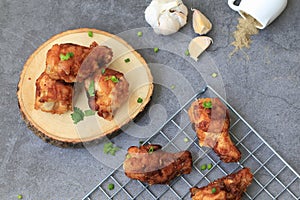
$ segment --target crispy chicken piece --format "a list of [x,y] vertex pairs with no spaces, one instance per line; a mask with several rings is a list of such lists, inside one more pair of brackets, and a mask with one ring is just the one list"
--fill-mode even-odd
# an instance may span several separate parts
[[[53,45],[51,49],[47,52],[46,63],[46,73],[53,79],[58,80],[62,80],[69,83],[76,82],[81,82],[91,74],[98,68],[110,62],[112,58],[112,53],[111,49],[105,46],[99,46],[95,41],[89,46],[91,47],[86,47],[75,44],[70,43],[64,44],[57,44]],[[69,54],[69,57],[65,58],[65,60],[60,56],[65,56]]]
[[189,174],[192,169],[192,157],[190,151],[184,151],[176,153],[171,153],[162,151],[160,145],[151,144],[138,147],[133,146],[128,149],[128,153],[124,162],[123,166],[125,173],[125,175],[132,179],[136,179],[149,184],[167,184],[174,178],[183,174]]
[[86,57],[81,66],[78,73],[77,78],[78,81],[81,82],[93,73],[99,68],[105,68],[107,64],[111,62],[113,55],[113,53],[111,49],[105,46],[98,46],[94,47],[87,57]]
[[112,120],[115,112],[127,99],[129,95],[129,84],[122,73],[111,69],[98,69],[93,76],[85,80],[85,88],[87,92],[89,104],[90,108],[98,113],[99,116],[107,120]]
[[45,112],[49,112],[55,114],[62,114],[68,111],[68,110],[72,110],[72,104],[73,88],[72,84],[64,83],[64,82],[51,79],[44,71],[36,81],[36,96],[34,108],[38,110],[39,109]]
[[241,153],[233,143],[230,138],[229,133],[230,122],[229,117],[229,113],[225,105],[217,98],[203,98],[193,102],[188,112],[191,121],[194,125],[199,141],[200,146],[205,146],[213,148],[214,152],[218,155],[223,162],[235,162],[239,161],[241,157]]
[[201,188],[194,187],[190,189],[192,200],[240,200],[242,196],[243,192],[245,192],[248,186],[251,184],[253,176],[249,168],[245,168],[235,173],[216,180],[208,185]]

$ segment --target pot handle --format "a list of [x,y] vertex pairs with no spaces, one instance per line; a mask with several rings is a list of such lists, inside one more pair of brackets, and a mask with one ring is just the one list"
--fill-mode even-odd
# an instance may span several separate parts
[[235,0],[228,0],[228,4],[230,8],[236,11],[240,10],[239,9],[239,6],[234,5]]

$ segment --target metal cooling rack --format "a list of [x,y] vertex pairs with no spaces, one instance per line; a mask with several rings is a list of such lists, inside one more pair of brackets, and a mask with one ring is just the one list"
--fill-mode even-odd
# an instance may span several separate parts
[[[193,97],[167,121],[163,125],[159,130],[143,143],[152,143],[161,144],[164,150],[171,152],[176,152],[184,150],[188,150],[192,153],[193,159],[193,171],[189,174],[178,177],[168,185],[154,185],[150,186],[139,181],[127,178],[124,173],[121,165],[115,169],[86,195],[82,200],[88,200],[97,199],[101,200],[108,199],[118,199],[122,200],[129,199],[141,199],[145,200],[156,199],[190,199],[190,194],[189,189],[194,186],[201,187],[216,179],[234,172],[244,167],[249,167],[254,175],[254,179],[243,196],[243,199],[280,199],[285,200],[300,199],[300,175],[293,169],[266,142],[216,91],[208,86]],[[227,106],[230,110],[231,125],[230,130],[231,137],[243,155],[240,162],[227,164],[220,161],[214,152],[209,148],[200,147],[196,136],[188,117],[187,111],[191,103],[196,99],[204,97],[219,97]],[[200,165],[209,163],[214,164],[211,170],[201,170]],[[114,190],[107,190],[108,183],[113,183],[115,186]],[[184,138],[188,138],[189,142],[184,142]]]

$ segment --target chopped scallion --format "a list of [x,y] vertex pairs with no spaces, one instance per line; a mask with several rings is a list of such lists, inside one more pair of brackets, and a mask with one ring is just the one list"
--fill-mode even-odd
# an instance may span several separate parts
[[124,63],[129,63],[130,62],[130,58],[126,58],[124,61],[126,62]]
[[114,189],[114,185],[115,184],[111,183],[109,184],[108,185],[108,190],[113,190]]
[[74,53],[70,52],[69,51],[66,55],[62,54],[60,54],[60,60],[64,61],[68,60],[74,56]]
[[188,56],[190,55],[190,53],[188,49],[185,51],[185,55]]
[[203,102],[203,107],[209,109],[207,108],[212,108],[212,102],[210,101],[206,102]]
[[216,188],[213,187],[211,191],[213,195],[215,192],[216,194]]
[[119,79],[115,76],[111,76],[111,81],[115,83],[118,83],[119,81]]
[[207,165],[207,169],[210,170],[211,169],[213,165],[210,163],[208,164]]
[[212,77],[215,78],[219,75],[218,74],[214,72],[214,73],[211,74]]
[[137,36],[140,37],[144,34],[140,31],[138,33],[137,31]]
[[151,146],[148,151],[149,154],[152,154],[154,152],[154,148]]
[[156,54],[159,50],[159,49],[160,48],[156,47],[153,49]]
[[142,103],[143,101],[143,100],[140,96],[137,100],[137,103]]
[[93,32],[92,31],[88,31],[88,35],[89,37],[93,37]]
[[189,142],[189,139],[185,137],[184,140],[185,143]]
[[207,165],[206,164],[202,164],[204,165],[201,165],[201,170],[206,170],[207,169]]

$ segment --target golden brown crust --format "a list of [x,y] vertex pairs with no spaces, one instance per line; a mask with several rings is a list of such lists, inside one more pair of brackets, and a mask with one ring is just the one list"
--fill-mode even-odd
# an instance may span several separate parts
[[139,147],[132,146],[128,150],[127,158],[124,162],[123,166],[125,173],[125,175],[132,179],[136,179],[149,184],[166,184],[176,177],[183,174],[189,174],[192,169],[192,157],[190,151],[184,151],[176,153],[170,153],[162,151],[160,145],[150,144],[152,145],[146,145]]
[[[229,133],[229,129],[230,123],[228,110],[224,104],[217,98],[202,98],[192,103],[191,107],[189,109],[188,113],[191,121],[194,125],[199,141],[200,146],[206,146],[210,147],[219,155],[221,160],[225,162],[235,162],[239,161],[241,157],[241,153],[233,143],[230,138]],[[211,102],[212,108],[204,108],[204,103]]]
[[111,62],[113,55],[113,53],[111,49],[105,46],[95,46],[91,51],[87,57],[86,57],[81,65],[77,75],[76,81],[81,82],[88,77],[93,73],[99,68],[105,68],[107,64]]
[[[69,83],[78,82],[82,82],[86,78],[98,68],[110,62],[112,58],[112,52],[110,48],[102,46],[98,46],[97,42],[93,42],[90,47],[86,47],[79,45],[70,43],[62,44],[57,44],[53,45],[51,49],[47,53],[46,64],[46,68],[45,72],[53,79],[58,80],[62,80]],[[60,55],[66,55],[72,52],[73,56],[66,60],[61,60]],[[88,55],[97,48],[91,56]],[[85,59],[89,57],[90,57],[86,62]],[[85,64],[82,66],[83,62]]]
[[72,106],[73,86],[69,84],[59,81],[51,79],[44,71],[36,81],[36,96],[35,101],[34,108],[38,110],[39,109],[45,112],[48,112],[54,114],[62,114],[70,110],[72,110]]
[[253,178],[253,176],[249,168],[245,168],[235,173],[216,180],[210,183],[206,186],[200,188],[194,187],[190,189],[191,195],[192,200],[240,200],[242,196],[243,192],[245,192],[247,188],[251,183]]
[[[91,82],[94,81],[95,89],[95,96],[90,96],[87,91],[89,101],[89,105],[91,109],[97,111],[98,115],[103,118],[107,120],[112,120],[114,113],[121,105],[123,103],[127,100],[129,93],[129,84],[122,73],[115,70],[110,69],[106,68],[103,74],[102,69],[98,69],[92,77],[85,80],[85,87],[88,92]],[[117,82],[112,81],[112,77],[116,78]]]

